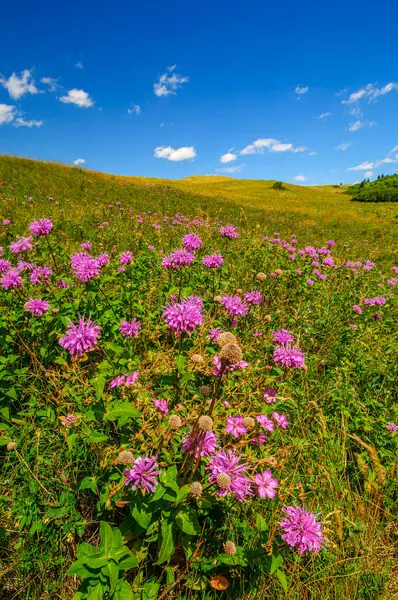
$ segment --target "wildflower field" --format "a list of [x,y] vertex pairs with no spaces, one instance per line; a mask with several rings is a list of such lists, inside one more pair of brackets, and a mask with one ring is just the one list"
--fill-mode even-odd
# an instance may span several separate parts
[[0,599],[148,600],[172,599],[373,600],[398,597],[397,455],[398,423],[397,384],[397,292],[398,286],[397,209],[390,205],[352,203],[341,187],[271,189],[273,182],[197,177],[176,181],[111,176],[52,164],[0,156]]

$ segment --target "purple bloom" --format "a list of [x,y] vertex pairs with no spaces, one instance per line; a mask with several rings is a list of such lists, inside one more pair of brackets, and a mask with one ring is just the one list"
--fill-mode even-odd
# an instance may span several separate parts
[[242,300],[239,296],[230,296],[226,295],[222,297],[221,302],[227,310],[230,315],[234,317],[243,316],[247,314],[248,310],[248,306]]
[[30,298],[24,305],[24,309],[30,312],[34,316],[41,316],[49,310],[50,306],[48,302],[41,299],[34,299]]
[[33,248],[32,239],[31,235],[28,237],[22,237],[18,238],[13,242],[9,245],[10,252],[16,254],[20,254],[29,250]]
[[274,432],[274,424],[272,420],[268,418],[266,414],[261,414],[257,416],[256,415],[256,419],[260,425],[262,427],[266,430],[270,432]]
[[209,330],[208,337],[213,343],[216,343],[218,338],[221,333],[223,333],[223,330],[219,328],[213,328]]
[[133,259],[133,255],[132,252],[128,251],[124,252],[119,256],[119,262],[124,265],[128,265],[132,263]]
[[239,464],[241,456],[237,456],[231,449],[226,451],[221,451],[212,457],[206,469],[211,472],[209,479],[209,483],[217,483],[218,476],[222,474],[227,475],[230,479],[230,486],[219,488],[216,493],[216,496],[225,496],[228,494],[235,494],[238,501],[244,501],[245,497],[252,495],[252,482],[245,475],[247,468],[247,464],[243,463]]
[[52,272],[51,268],[44,266],[46,267],[35,267],[32,271],[29,279],[31,283],[35,285],[47,282]]
[[71,256],[71,265],[75,275],[81,282],[88,282],[98,276],[100,272],[101,268],[98,259],[94,258],[88,254],[84,253],[77,253]]
[[363,267],[364,270],[367,271],[371,270],[375,265],[375,263],[368,260],[365,263],[365,265]]
[[392,287],[394,287],[398,282],[398,278],[392,278],[388,280],[387,284]]
[[109,385],[110,389],[114,389],[116,387],[121,387],[124,385],[125,381],[125,375],[121,375],[119,376],[118,376],[109,383]]
[[31,233],[36,236],[46,236],[50,233],[53,228],[53,224],[51,220],[47,218],[43,218],[45,219],[40,219],[29,224],[29,228]]
[[0,259],[0,274],[3,274],[10,270],[12,265],[11,264],[8,260],[4,259]]
[[9,226],[11,222],[9,219],[3,219],[2,224],[5,226]]
[[304,554],[308,552],[319,552],[326,542],[325,538],[323,537],[321,524],[316,521],[317,515],[307,511],[297,506],[287,506],[282,511],[288,516],[281,521],[280,527],[284,532],[281,536],[284,541],[292,548],[297,547],[300,554]]
[[183,237],[182,243],[185,249],[191,252],[194,252],[198,250],[202,247],[203,243],[201,239],[198,235],[191,233],[192,234],[188,234]]
[[120,326],[119,329],[123,336],[129,338],[136,337],[138,334],[141,328],[141,323],[137,320],[134,318],[130,321],[122,321]]
[[243,424],[243,416],[237,416],[235,417],[228,417],[227,421],[226,432],[231,434],[237,439],[243,435],[247,433],[247,430]]
[[374,319],[377,323],[381,318],[382,316],[380,312],[376,312],[374,315]]
[[202,325],[202,308],[203,304],[201,298],[193,296],[190,296],[179,303],[175,303],[167,307],[162,315],[169,329],[172,329],[177,337],[182,333],[190,333],[195,331],[196,327]]
[[139,377],[140,372],[138,371],[140,370],[137,370],[132,373],[134,374],[126,375],[125,383],[125,386],[130,386],[136,383]]
[[90,250],[92,247],[92,243],[88,241],[89,242],[84,242],[80,244],[80,247],[84,250]]
[[385,305],[386,303],[386,299],[383,297],[373,297],[375,298],[364,299],[364,304],[367,305],[373,306],[376,305]]
[[92,322],[90,317],[86,322],[83,317],[79,319],[78,325],[70,323],[65,335],[59,340],[59,344],[65,349],[69,351],[70,355],[82,356],[84,352],[91,350],[94,348],[100,335],[100,327]]
[[289,424],[290,424],[285,414],[280,414],[277,412],[273,412],[272,414],[272,418],[274,419],[278,426],[284,429],[286,429]]
[[222,363],[218,356],[219,355],[215,355],[212,361],[214,366],[213,373],[214,376],[218,376],[222,371],[225,375],[226,372],[232,372],[237,369],[243,369],[247,367],[248,363],[242,360],[237,363],[234,365],[229,365],[225,368],[223,368]]
[[201,431],[193,435],[191,431],[183,440],[182,443],[182,451],[192,456],[196,459],[200,457],[206,457],[213,454],[218,445],[214,432],[210,431],[203,432]]
[[323,265],[330,266],[335,266],[334,259],[330,256],[331,257],[324,258],[322,261]]
[[326,242],[327,246],[332,247],[336,245],[334,244],[336,244],[334,240],[329,240]]
[[362,310],[360,306],[358,305],[353,305],[352,307],[353,311],[357,313],[358,314],[362,314],[363,311]]
[[158,464],[156,461],[156,457],[150,457],[148,455],[136,458],[132,469],[128,469],[124,472],[125,478],[125,485],[129,485],[132,484],[132,490],[135,491],[139,486],[142,491],[151,492],[155,492],[158,482],[157,477],[161,472],[158,468]]
[[310,287],[314,285],[314,281],[310,279],[309,278],[306,282],[309,287],[310,285]]
[[292,335],[290,331],[285,329],[281,329],[274,332],[273,333],[273,341],[281,345],[288,344],[295,341],[295,337]]
[[168,406],[169,400],[167,399],[157,399],[153,398],[152,400],[155,407],[155,408],[161,412],[166,415],[170,412]]
[[277,398],[277,389],[268,387],[265,391],[263,395],[264,400],[265,398],[266,403],[270,404],[276,402]]
[[227,226],[221,227],[219,231],[223,237],[225,237],[229,239],[235,239],[239,237],[237,230],[234,226],[228,225]]
[[6,290],[12,289],[16,289],[21,286],[22,286],[24,282],[23,278],[19,274],[19,272],[15,269],[13,269],[4,274],[0,281],[1,286]]
[[257,489],[257,493],[260,498],[264,498],[267,497],[271,499],[275,497],[276,493],[275,489],[278,485],[278,479],[273,478],[272,474],[270,470],[266,470],[261,474],[256,474],[253,479],[254,483],[258,486]]
[[100,255],[94,260],[97,260],[101,268],[106,266],[109,264],[110,258],[109,260],[109,255],[106,253],[104,253]]
[[396,432],[398,429],[398,424],[397,426],[394,422],[390,422],[388,423],[387,424],[387,430],[392,433]]
[[301,350],[297,347],[292,347],[288,345],[284,346],[280,346],[274,349],[273,359],[275,363],[279,363],[284,367],[289,367],[300,368],[304,367],[305,357]]
[[224,260],[221,254],[213,253],[213,254],[205,256],[202,260],[202,264],[206,267],[210,269],[220,268],[223,264]]
[[63,289],[61,288],[68,289],[69,287],[69,286],[67,282],[65,280],[61,279],[62,280],[58,280],[57,285],[57,287]]
[[251,290],[253,291],[244,294],[244,298],[247,304],[252,305],[260,305],[262,301],[263,297],[261,292],[255,290]]
[[184,249],[180,249],[173,252],[165,257],[162,261],[162,267],[166,270],[176,270],[192,264],[195,258],[194,254],[191,253]]
[[264,434],[262,432],[257,438],[253,438],[251,441],[251,444],[261,446],[268,442],[268,440]]

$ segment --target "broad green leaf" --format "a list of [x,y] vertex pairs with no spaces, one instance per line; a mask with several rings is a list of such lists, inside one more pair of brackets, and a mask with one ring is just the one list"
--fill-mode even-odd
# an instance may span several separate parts
[[134,595],[130,585],[127,581],[123,581],[119,582],[117,587],[118,591],[117,592],[118,596],[117,596],[119,600],[134,600]]
[[146,530],[149,526],[151,522],[152,518],[152,512],[151,510],[141,497],[137,495],[134,499],[130,506],[132,516],[142,528]]
[[77,553],[78,559],[84,558],[93,554],[96,552],[96,548],[93,545],[86,542],[83,542],[78,545],[77,549]]
[[197,517],[196,513],[194,509],[188,506],[183,506],[179,511],[176,517],[176,523],[181,530],[185,533],[189,535],[198,535],[201,530]]
[[268,529],[268,525],[263,516],[259,513],[257,513],[256,516],[256,527],[258,531],[262,532],[266,532]]
[[176,498],[175,503],[178,504],[184,501],[187,497],[189,493],[190,488],[190,484],[187,484],[180,488]]
[[97,583],[94,587],[90,587],[88,591],[87,598],[87,600],[102,600],[103,598],[103,588],[101,584],[102,583]]
[[167,489],[160,484],[158,484],[155,492],[151,498],[150,502],[152,503],[162,498],[164,495]]
[[110,592],[112,595],[114,591],[119,578],[119,570],[117,565],[112,561],[108,561],[108,563],[105,568],[102,572],[109,577],[110,583]]
[[88,489],[92,491],[92,492],[96,494],[98,490],[97,489],[96,481],[94,477],[90,476],[86,476],[88,477],[83,478],[80,483],[79,482],[78,489],[79,491]]
[[271,560],[270,572],[271,576],[275,571],[277,571],[282,564],[283,562],[283,558],[281,554],[274,555],[273,553]]
[[93,384],[96,391],[96,396],[98,401],[102,396],[105,386],[106,379],[105,378],[103,374],[99,374],[93,381]]
[[280,569],[279,568],[276,572],[276,576],[277,576],[280,583],[283,589],[287,594],[288,591],[288,583],[286,575],[284,571]]
[[164,519],[161,524],[160,539],[161,541],[159,550],[158,559],[156,564],[161,564],[169,560],[173,554],[175,549],[173,538],[173,527],[172,523]]
[[118,567],[120,571],[126,571],[130,569],[137,568],[138,564],[137,558],[133,555],[131,555],[120,562],[118,563]]
[[112,529],[110,525],[106,521],[101,521],[100,525],[101,545],[102,546],[106,555],[108,555],[111,548],[114,544],[114,537]]

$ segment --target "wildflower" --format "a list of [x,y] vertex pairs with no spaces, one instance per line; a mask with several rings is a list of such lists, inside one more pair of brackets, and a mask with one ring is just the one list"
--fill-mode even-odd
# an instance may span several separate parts
[[270,470],[266,470],[261,474],[256,474],[253,479],[254,483],[258,486],[257,489],[257,493],[260,498],[264,498],[267,497],[271,499],[275,497],[276,493],[275,489],[278,485],[278,479],[273,478],[272,474]]
[[264,434],[262,432],[258,437],[251,440],[251,444],[261,446],[268,442],[268,440]]
[[255,421],[252,417],[248,416],[243,418],[243,425],[246,429],[250,429],[254,427],[255,425]]
[[235,545],[234,542],[230,541],[228,541],[223,544],[223,548],[224,552],[225,553],[231,556],[235,555],[237,550]]
[[247,367],[248,363],[242,360],[241,360],[235,364],[227,365],[223,364],[218,355],[215,355],[212,362],[214,366],[213,373],[214,376],[219,376],[223,371],[223,375],[226,372],[232,372],[237,369],[243,369]]
[[237,230],[234,226],[228,225],[227,226],[221,227],[219,231],[223,237],[225,237],[229,239],[235,239],[239,237]]
[[4,259],[0,259],[0,274],[3,274],[10,270],[11,266],[12,266],[10,262],[8,260]]
[[173,330],[176,336],[178,336],[183,333],[190,333],[195,331],[196,327],[202,325],[202,308],[203,304],[201,299],[198,297],[190,296],[182,301],[181,303],[175,303],[166,308],[162,315],[169,329]]
[[268,418],[266,414],[261,414],[257,416],[256,415],[256,419],[260,425],[262,427],[268,431],[271,432],[275,431],[274,430],[274,424],[272,420]]
[[390,423],[387,423],[387,430],[392,433],[396,432],[398,429],[398,425],[392,422],[388,422]]
[[290,331],[285,329],[283,329],[273,332],[273,341],[281,345],[288,344],[295,341],[295,337],[292,335]]
[[158,482],[157,477],[161,472],[158,468],[158,464],[156,461],[156,457],[150,457],[147,455],[135,459],[132,469],[127,469],[124,474],[125,476],[125,485],[129,486],[131,483],[133,492],[139,487],[140,487],[142,491],[148,492],[155,492]]
[[394,287],[398,282],[398,278],[392,278],[388,280],[387,283],[389,286]]
[[119,464],[128,465],[134,462],[134,457],[132,452],[130,451],[123,451],[118,455],[117,459],[117,463]]
[[88,241],[89,242],[84,242],[80,244],[80,247],[84,250],[90,250],[92,247],[92,243]]
[[206,415],[202,415],[198,420],[198,428],[204,431],[211,431],[213,428],[213,422],[212,418]]
[[379,306],[387,304],[386,303],[386,298],[382,297],[375,297],[373,298],[365,298],[363,302],[364,302],[365,305],[371,305],[369,306],[379,305]]
[[199,392],[204,396],[207,397],[209,396],[211,392],[211,388],[209,386],[205,385],[204,385],[199,388]]
[[267,387],[263,395],[263,397],[268,405],[269,404],[276,402],[277,398],[277,390],[274,388]]
[[201,497],[202,495],[202,484],[199,482],[194,482],[190,485],[190,489],[189,492],[192,497],[197,499]]
[[301,276],[303,272],[301,271],[303,270],[297,269],[296,272],[297,275]]
[[227,310],[230,315],[234,317],[237,317],[246,315],[248,311],[248,307],[242,300],[239,296],[228,296],[226,295],[222,297],[221,302]]
[[53,274],[51,268],[45,266],[43,267],[36,267],[33,269],[29,278],[30,282],[35,285],[43,283],[48,281],[49,277]]
[[10,252],[16,254],[20,254],[25,252],[33,248],[32,239],[31,235],[28,237],[20,237],[10,244],[9,247]]
[[195,234],[191,233],[184,236],[182,242],[183,245],[186,251],[194,252],[198,250],[202,247],[203,243],[199,236]]
[[74,272],[75,277],[79,279],[82,282],[88,282],[98,276],[100,272],[101,268],[99,261],[88,254],[84,253],[77,253],[71,256],[71,265]]
[[24,284],[23,278],[21,277],[16,269],[13,269],[4,274],[0,281],[1,286],[6,290],[12,289],[16,289]]
[[309,287],[310,285],[310,287],[314,285],[314,281],[312,279],[308,279],[306,282]]
[[34,316],[41,316],[49,310],[50,306],[48,302],[41,299],[34,299],[30,298],[24,305],[24,309],[30,312]]
[[205,256],[202,260],[202,264],[206,267],[210,269],[214,269],[219,268],[223,265],[224,261],[224,260],[221,254],[213,253],[213,254]]
[[330,256],[331,257],[327,257],[322,260],[322,264],[328,266],[334,267],[335,266],[334,259]]
[[106,253],[102,253],[104,254],[99,255],[96,259],[101,268],[106,266],[109,264],[110,260],[109,255]]
[[132,252],[128,251],[124,252],[119,256],[119,262],[124,265],[130,265],[133,260],[133,256]]
[[168,402],[170,401],[167,399],[157,399],[153,398],[152,401],[156,409],[157,409],[162,413],[166,415],[169,413]]
[[191,432],[182,440],[182,451],[192,456],[196,459],[200,457],[206,457],[213,454],[218,445],[214,432],[210,431],[203,432],[201,431],[195,434]]
[[36,236],[46,236],[50,233],[53,228],[53,224],[51,220],[47,218],[43,218],[45,219],[40,219],[29,224],[29,228],[31,233]]
[[336,242],[333,240],[329,240],[326,242],[327,246],[331,247],[335,246]]
[[247,464],[243,463],[239,463],[241,457],[236,455],[231,449],[226,451],[221,451],[212,457],[206,468],[211,473],[209,477],[209,483],[217,483],[217,479],[220,474],[226,474],[230,479],[230,485],[225,488],[219,487],[215,496],[225,496],[228,494],[234,494],[239,501],[243,501],[248,496],[252,496],[252,483],[245,475],[247,468]]
[[273,358],[275,363],[280,363],[283,367],[287,367],[302,368],[304,365],[305,357],[300,348],[296,347],[292,347],[289,345],[283,345],[285,346],[280,346],[274,349]]
[[192,264],[195,258],[194,254],[191,253],[184,249],[180,249],[173,252],[165,257],[162,262],[162,267],[166,270],[176,270]]
[[9,219],[3,219],[2,224],[5,226],[9,226],[11,222]]
[[362,308],[358,305],[353,305],[352,307],[353,311],[357,313],[358,314],[362,314]]
[[63,425],[67,428],[69,428],[73,426],[77,423],[80,418],[80,416],[74,413],[70,413],[65,416],[60,417],[60,419]]
[[266,278],[267,277],[265,273],[260,272],[256,275],[256,279],[260,281],[264,281]]
[[134,318],[130,321],[122,321],[119,330],[122,334],[124,337],[129,338],[136,337],[138,334],[141,328],[141,323]]
[[290,424],[285,414],[280,414],[277,412],[273,412],[272,414],[272,418],[274,419],[278,426],[284,429],[286,429],[289,424]]
[[190,358],[190,362],[191,362],[195,364],[200,364],[204,362],[203,356],[195,352]]
[[82,356],[84,352],[92,350],[95,346],[100,335],[100,327],[92,322],[90,317],[86,322],[83,317],[78,320],[78,326],[71,322],[64,336],[59,340],[59,344],[65,349],[69,351],[70,355]]
[[374,315],[374,319],[377,323],[382,317],[382,316],[380,312],[376,312]]
[[261,292],[254,290],[252,291],[244,294],[244,298],[247,304],[252,305],[260,305],[262,301],[263,297]]
[[65,280],[61,279],[62,280],[58,280],[57,285],[58,288],[65,288],[65,289],[69,288],[69,286],[67,282]]
[[209,330],[208,335],[208,339],[209,339],[214,343],[216,343],[218,338],[223,332],[223,330],[219,328],[213,328]]
[[182,422],[180,417],[177,415],[171,415],[169,419],[169,427],[172,429],[178,429],[182,426]]
[[321,524],[316,521],[317,515],[297,506],[287,506],[282,511],[288,516],[281,521],[280,527],[284,532],[281,536],[284,541],[292,548],[297,547],[300,554],[304,554],[308,552],[319,552],[321,548],[325,545],[326,541],[322,534],[322,529]]
[[237,365],[242,359],[242,352],[240,348],[237,344],[233,343],[229,343],[222,346],[219,356],[221,363],[228,366]]

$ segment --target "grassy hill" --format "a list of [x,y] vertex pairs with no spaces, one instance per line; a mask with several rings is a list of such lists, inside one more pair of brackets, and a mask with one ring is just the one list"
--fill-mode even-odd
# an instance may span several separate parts
[[365,180],[358,184],[349,187],[346,192],[351,195],[354,201],[363,202],[369,202],[373,203],[384,202],[392,203],[393,202],[398,202],[398,174],[387,176],[381,175],[375,181]]
[[[14,600],[392,600],[397,597],[397,463],[398,411],[396,385],[398,376],[396,208],[355,203],[337,186],[308,187],[285,184],[285,190],[271,189],[274,182],[193,176],[181,181],[114,176],[56,164],[0,156],[0,599]],[[185,245],[193,251],[170,254]],[[289,522],[282,525],[289,507]]]

